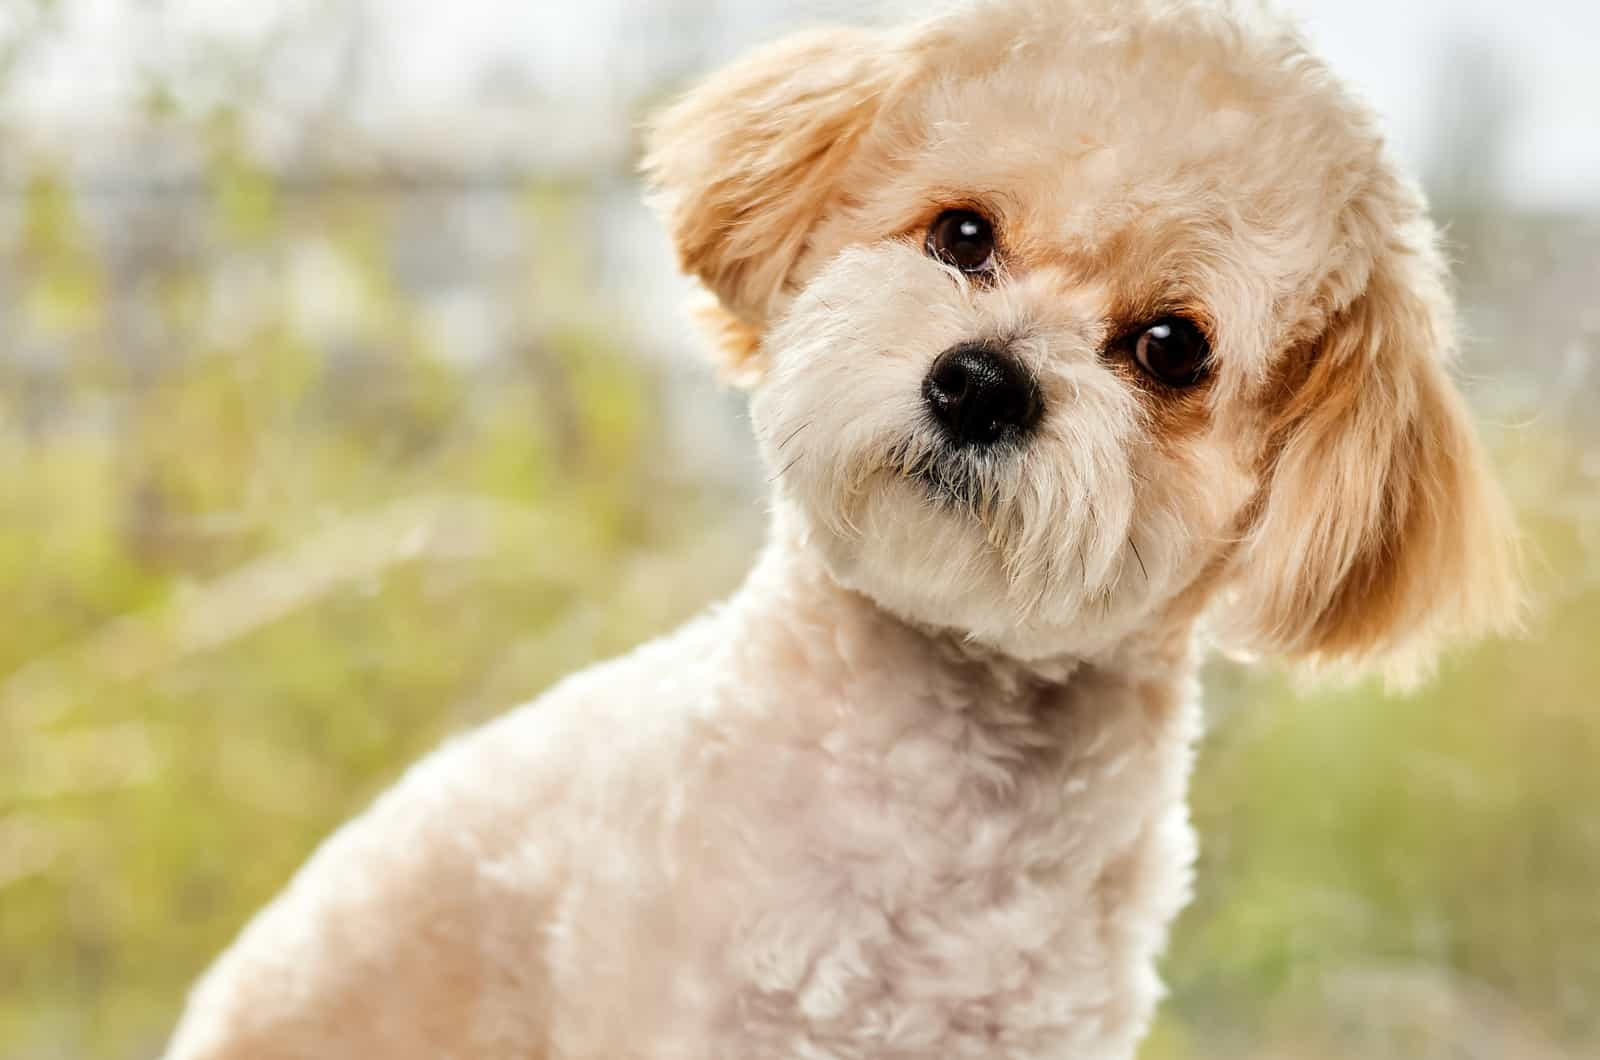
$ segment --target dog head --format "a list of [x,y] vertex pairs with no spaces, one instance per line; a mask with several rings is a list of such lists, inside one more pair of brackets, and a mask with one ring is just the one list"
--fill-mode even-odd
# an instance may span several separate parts
[[1284,25],[1260,13],[1201,3],[987,0],[900,30],[840,29],[804,34],[759,51],[703,83],[660,118],[647,164],[684,267],[704,284],[729,373],[752,389],[752,419],[785,516],[794,516],[835,577],[905,618],[952,630],[1018,658],[1104,655],[1166,621],[1205,610],[1234,643],[1319,663],[1382,661],[1403,669],[1425,659],[1443,636],[1500,626],[1514,611],[1512,527],[1447,368],[1454,340],[1445,274],[1419,194],[1392,169],[1372,120]]

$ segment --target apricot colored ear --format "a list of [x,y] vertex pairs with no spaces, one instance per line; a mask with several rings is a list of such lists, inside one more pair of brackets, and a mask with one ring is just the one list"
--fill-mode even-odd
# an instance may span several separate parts
[[[1252,646],[1318,663],[1375,663],[1403,684],[1427,668],[1442,641],[1514,626],[1519,609],[1515,536],[1512,518],[1446,366],[1452,353],[1452,311],[1430,227],[1416,208],[1402,231],[1387,233],[1361,294],[1335,312],[1318,344],[1310,370],[1271,426],[1267,478],[1239,557],[1232,619],[1242,625]],[[1406,188],[1391,189],[1405,207]]]
[[655,121],[644,167],[685,271],[699,279],[719,305],[701,314],[711,325],[731,375],[747,375],[758,368],[759,338],[815,223],[835,199],[841,173],[896,81],[881,38],[865,29],[831,29],[800,34],[769,46],[708,77]]

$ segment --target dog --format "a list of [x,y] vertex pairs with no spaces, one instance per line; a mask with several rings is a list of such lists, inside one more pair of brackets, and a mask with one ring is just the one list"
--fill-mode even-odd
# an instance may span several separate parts
[[303,1057],[772,1060],[1131,1058],[1161,993],[1154,962],[1189,891],[1195,848],[1184,799],[1200,723],[1196,674],[1203,642],[1327,671],[1418,679],[1444,643],[1505,628],[1517,613],[1515,530],[1448,368],[1454,344],[1446,273],[1421,196],[1389,160],[1373,117],[1278,17],[1251,5],[1179,0],[971,0],[905,26],[814,30],[767,46],[696,86],[655,123],[645,168],[685,271],[698,281],[724,373],[749,390],[753,431],[772,480],[770,541],[737,594],[673,634],[566,680],[535,702],[445,746],[327,842],[197,986],[169,1053],[171,1059]]

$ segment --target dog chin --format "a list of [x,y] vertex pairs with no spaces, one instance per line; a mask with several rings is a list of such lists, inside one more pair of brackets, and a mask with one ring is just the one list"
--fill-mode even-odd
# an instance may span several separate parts
[[947,632],[964,642],[1001,655],[1028,662],[1089,653],[1099,638],[1083,637],[1079,615],[1034,597],[1030,607],[1016,602],[1031,595],[1007,571],[1006,557],[989,541],[973,508],[972,491],[979,487],[956,466],[884,473],[859,497],[849,523],[818,513],[796,512],[806,529],[805,536],[834,580],[910,624]]

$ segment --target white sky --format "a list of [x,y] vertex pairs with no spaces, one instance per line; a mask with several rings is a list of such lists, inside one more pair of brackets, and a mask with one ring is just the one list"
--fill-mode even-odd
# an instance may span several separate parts
[[[1511,156],[1502,161],[1501,191],[1512,203],[1538,207],[1600,206],[1600,0],[1283,0],[1301,15],[1315,44],[1386,116],[1398,151],[1412,166],[1419,163],[1435,134],[1436,80],[1447,42],[1466,38],[1492,48],[1505,77],[1511,104]],[[603,113],[640,73],[622,64],[616,41],[649,42],[668,36],[675,25],[670,0],[375,0],[369,6],[376,45],[363,53],[367,90],[359,105],[376,117],[437,116],[470,106],[490,73],[536,85],[544,91]],[[25,119],[71,122],[114,115],[136,92],[144,70],[169,70],[179,63],[173,41],[198,37],[224,55],[232,44],[247,46],[287,13],[304,12],[313,27],[331,5],[328,0],[168,0],[159,7],[137,0],[66,0],[71,19],[65,33],[24,68],[9,112]],[[688,31],[686,39],[709,62],[770,34],[774,23],[815,19],[819,11],[851,9],[843,0],[723,0],[716,25]],[[279,73],[275,91],[291,102],[297,91],[311,96],[327,79],[332,54],[320,54],[313,46],[296,50],[300,66]],[[198,97],[207,91],[204,71],[189,71],[180,80]],[[9,0],[0,0],[0,36],[16,16]]]

